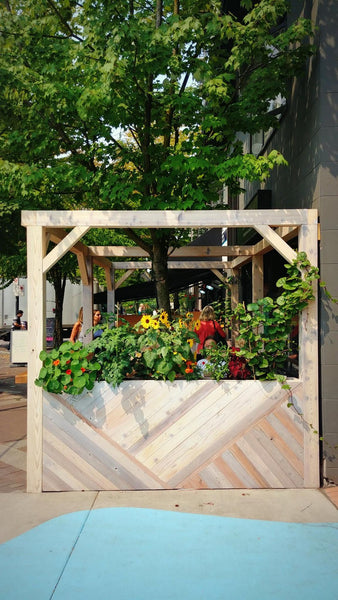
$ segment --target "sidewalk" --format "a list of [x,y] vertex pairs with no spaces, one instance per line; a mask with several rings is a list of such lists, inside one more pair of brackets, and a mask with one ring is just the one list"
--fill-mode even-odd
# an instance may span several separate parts
[[0,346],[0,560],[2,567],[0,582],[0,597],[9,600],[69,600],[115,597],[128,600],[219,600],[229,596],[247,600],[317,598],[319,594],[323,600],[335,597],[338,581],[335,571],[338,546],[338,488],[283,490],[202,490],[75,492],[29,494],[25,492],[26,474],[26,384],[15,385],[15,376],[25,371],[26,367],[12,367],[9,363],[9,351]]
[[26,384],[15,384],[15,376],[25,371],[27,367],[12,367],[9,362],[9,351],[0,346],[0,505],[2,526],[0,533],[0,543],[33,527],[44,521],[68,512],[113,506],[125,507],[132,506],[234,517],[296,522],[338,522],[338,487],[330,487],[319,490],[210,490],[192,491],[188,490],[124,492],[66,492],[35,494],[25,494],[26,473]]

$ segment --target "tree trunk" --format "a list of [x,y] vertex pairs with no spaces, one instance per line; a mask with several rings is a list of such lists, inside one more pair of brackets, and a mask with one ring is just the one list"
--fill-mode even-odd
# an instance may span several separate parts
[[54,347],[57,348],[61,345],[63,341],[63,337],[62,322],[64,296],[65,292],[66,278],[62,273],[57,264],[50,270],[50,275],[52,279],[52,284],[54,288],[55,292],[55,315],[54,340]]
[[167,259],[168,261],[168,239],[167,235],[160,232],[152,230],[152,237],[153,243],[152,254],[153,252],[152,260],[153,272],[155,277],[155,281],[158,305],[158,308],[165,310],[170,317],[171,312],[170,307]]

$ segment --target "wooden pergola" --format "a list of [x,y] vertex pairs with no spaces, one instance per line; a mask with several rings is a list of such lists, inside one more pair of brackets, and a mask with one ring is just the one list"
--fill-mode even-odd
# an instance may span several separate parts
[[[263,295],[263,255],[273,248],[291,263],[296,257],[296,253],[287,242],[298,235],[298,251],[305,251],[312,265],[317,266],[317,210],[298,210],[212,211],[22,211],[22,225],[27,228],[28,319],[29,327],[28,370],[28,412],[27,491],[40,492],[42,488],[42,389],[33,384],[42,366],[38,356],[45,343],[45,281],[48,270],[69,251],[77,255],[83,288],[84,331],[92,326],[93,288],[93,264],[99,265],[105,272],[107,289],[107,310],[113,311],[115,303],[115,289],[136,269],[149,269],[151,265],[144,250],[138,247],[112,247],[86,246],[80,241],[91,228],[239,228],[254,228],[263,239],[252,246],[190,246],[172,250],[168,264],[169,269],[211,269],[220,280],[224,280],[225,274],[237,276],[239,268],[248,262],[252,262],[252,296],[254,301]],[[299,378],[303,380],[305,393],[308,398],[305,419],[316,428],[318,419],[318,391],[317,294],[316,298],[302,314],[300,326]],[[317,441],[314,436],[308,450],[313,459],[310,463],[312,469],[318,453]],[[319,464],[317,469],[306,477],[315,488],[319,480]],[[116,269],[125,269],[126,273],[117,282],[115,275]],[[48,242],[52,241],[57,245],[47,254]],[[143,258],[146,260],[117,260],[122,258]],[[227,261],[218,259],[227,256]]]

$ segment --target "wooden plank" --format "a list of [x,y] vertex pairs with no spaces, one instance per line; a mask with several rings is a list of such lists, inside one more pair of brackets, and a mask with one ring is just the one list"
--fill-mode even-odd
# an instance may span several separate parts
[[15,383],[18,384],[26,384],[27,382],[27,370],[26,372],[19,374],[15,376]]
[[133,274],[135,269],[128,269],[120,278],[120,279],[115,282],[115,291],[123,283]]
[[89,284],[89,276],[87,268],[86,258],[86,254],[82,253],[77,253],[78,266],[79,266],[81,280],[83,285],[88,286]]
[[[208,256],[212,257],[227,256],[253,256],[253,246],[186,246],[178,248],[169,248],[168,255],[170,258],[185,257],[203,257]],[[140,257],[149,257],[149,253],[139,246],[88,246],[88,253],[93,256],[98,257],[121,257],[125,258]]]
[[235,483],[237,477],[240,483],[235,486],[237,487],[254,489],[259,487],[257,481],[252,477],[250,472],[242,465],[235,454],[233,454],[232,449],[227,449],[222,455],[222,459],[224,466],[223,468],[228,470],[228,472],[233,474],[231,479]]
[[[277,234],[287,242],[288,241],[295,238],[298,234],[299,226],[293,226],[289,227],[283,226],[279,227],[275,230]],[[269,242],[264,239],[261,240],[252,247],[253,253],[255,255],[265,254],[271,250],[271,246]],[[251,257],[240,256],[240,257],[235,258],[228,264],[233,268],[238,268],[246,264],[251,261]]]
[[304,428],[301,424],[297,422],[292,410],[286,405],[284,405],[267,417],[267,420],[284,440],[299,459],[303,461],[304,457]]
[[[296,471],[301,477],[301,482],[303,481],[304,469],[303,460],[303,452],[300,457],[299,454],[294,452],[293,451],[289,443],[286,442],[283,438],[267,419],[263,419],[259,424],[257,428],[262,431],[271,442],[273,442],[273,445],[289,463],[294,471]],[[299,480],[298,483],[299,486]]]
[[111,263],[109,266],[105,266],[104,268],[105,276],[106,281],[107,293],[111,291],[112,291],[112,270]]
[[[291,438],[305,427],[294,421],[298,417],[285,407],[287,393],[275,382],[230,381],[219,384],[211,380],[189,382],[168,382],[146,381],[124,382],[121,389],[113,389],[104,382],[99,385],[100,391],[87,392],[80,397],[55,396],[44,392],[45,401],[44,412],[46,451],[44,461],[44,489],[70,489],[72,485],[80,486],[75,489],[149,489],[149,481],[152,489],[170,489],[195,486],[195,489],[243,487],[251,488],[266,487],[303,487],[302,466],[302,447],[295,438],[291,445],[288,429],[291,423]],[[290,381],[298,405],[302,387],[301,381]],[[289,411],[291,416],[280,420],[281,407]],[[194,388],[194,393],[188,398],[186,389]],[[168,446],[163,453],[163,442]]]
[[177,423],[167,429],[165,433],[158,438],[141,452],[136,454],[137,458],[171,484],[176,485],[176,481],[191,472],[195,461],[200,461],[203,454],[208,455],[232,440],[240,433],[243,428],[247,428],[264,415],[267,410],[272,410],[274,405],[274,398],[280,403],[280,392],[274,385],[264,388],[257,386],[257,393],[255,398],[252,397],[252,387],[243,381],[234,381],[236,386],[231,394],[227,390],[227,384],[218,385],[204,400],[203,404],[194,408]]
[[[55,229],[47,228],[47,233],[51,241],[57,244],[65,238],[69,234],[65,231],[60,229]],[[77,255],[82,255],[86,256],[90,254],[88,247],[79,241],[71,247],[69,251]],[[103,268],[110,268],[111,264],[110,260],[102,257],[97,256],[93,256],[93,262],[99,266]]]
[[88,226],[76,226],[72,231],[67,234],[65,238],[54,247],[43,260],[43,269],[44,273],[48,272],[50,268],[71,249],[87,232],[90,228],[89,224]]
[[87,332],[93,325],[93,258],[87,255],[86,260],[87,281],[86,285],[83,281],[82,290],[83,321],[81,335],[84,344],[88,343],[92,340],[93,336],[91,331]]
[[[319,431],[318,396],[318,285],[315,281],[313,285],[314,298],[302,312],[299,322],[299,374],[304,386],[304,403],[303,408],[304,420],[310,425],[305,433],[304,442],[305,486],[312,488],[320,487],[319,452],[319,434],[313,431]],[[317,225],[309,225],[300,227],[299,240],[299,250],[306,252],[308,258],[313,266],[317,266]]]
[[265,460],[265,456],[260,452],[260,448],[249,440],[247,434],[237,439],[236,444],[250,462],[268,484],[266,487],[277,488],[284,488],[282,482],[275,472],[273,465]]
[[291,264],[296,258],[297,254],[269,225],[254,225],[254,229],[278,252]]
[[[210,269],[214,268],[219,269],[227,268],[229,264],[225,261],[213,261],[215,260],[205,261],[201,260],[199,261],[168,261],[167,265],[169,269]],[[151,261],[135,261],[117,262],[113,261],[114,267],[116,269],[152,269],[152,265]]]
[[244,488],[245,486],[242,481],[224,462],[221,467],[220,463],[213,462],[200,472],[199,475],[208,488],[209,489],[219,489]]
[[264,476],[254,465],[250,460],[248,456],[242,451],[238,444],[234,444],[231,448],[232,454],[244,468],[251,476],[256,483],[258,488],[265,488],[269,487],[268,482]]
[[38,226],[27,227],[27,278],[28,300],[28,321],[29,325],[28,352],[27,415],[27,492],[41,492],[42,486],[42,388],[36,386],[34,382],[40,373],[41,363],[39,356],[40,350],[44,348],[45,341],[46,305],[45,299],[46,291],[46,280],[42,264],[46,251],[46,236],[43,228]]
[[284,488],[295,488],[302,487],[304,483],[303,477],[300,476],[277,446],[273,442],[260,427],[254,427],[246,435],[246,439],[248,439],[249,443],[256,445],[262,457],[280,480]]
[[158,478],[136,460],[121,449],[113,440],[109,440],[84,421],[76,414],[64,405],[60,412],[60,405],[56,397],[44,391],[44,418],[46,433],[50,431],[64,443],[64,451],[61,458],[57,461],[60,466],[67,465],[67,471],[76,475],[76,463],[69,461],[67,447],[71,448],[77,455],[82,457],[108,477],[113,485],[117,485],[119,489],[160,489],[164,487]]
[[202,210],[182,211],[176,210],[122,211],[97,211],[93,210],[69,211],[22,211],[21,222],[23,226],[33,225],[57,228],[85,226],[109,228],[176,228],[194,228],[205,227],[209,228],[230,227],[245,227],[263,224],[268,224],[274,226],[310,224],[317,223],[317,211],[313,209],[271,209],[267,210],[248,211],[238,210]]
[[[226,281],[226,277],[217,269],[211,269],[211,270],[219,280],[223,283],[227,282]],[[225,263],[226,265],[226,262]]]
[[255,255],[252,260],[252,301],[254,302],[259,299],[264,297],[264,274],[263,255]]

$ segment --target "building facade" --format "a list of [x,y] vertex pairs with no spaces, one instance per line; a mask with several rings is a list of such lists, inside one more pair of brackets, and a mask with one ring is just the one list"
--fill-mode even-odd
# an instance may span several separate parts
[[[261,188],[271,192],[271,208],[318,208],[320,221],[319,236],[319,255],[320,277],[333,297],[338,298],[338,155],[337,151],[338,131],[338,86],[337,67],[338,63],[337,40],[338,23],[336,2],[332,0],[292,0],[288,19],[293,20],[299,16],[312,19],[317,28],[315,43],[317,50],[315,55],[307,62],[303,75],[292,82],[289,95],[281,112],[280,126],[277,130],[246,139],[246,151],[267,153],[273,149],[279,150],[288,162],[288,167],[278,167]],[[323,439],[322,483],[338,482],[338,430],[338,305],[330,301],[322,290],[319,306],[320,356],[320,410]],[[239,208],[245,208],[256,194],[258,186],[249,184],[239,202]],[[285,99],[278,99],[282,105]]]

